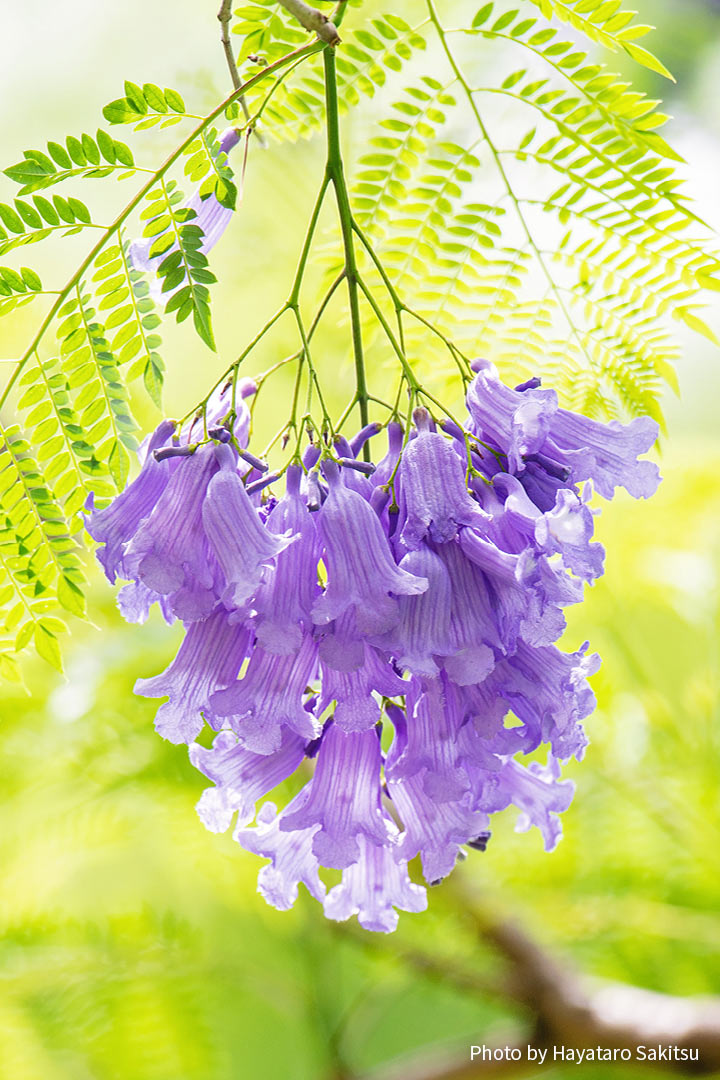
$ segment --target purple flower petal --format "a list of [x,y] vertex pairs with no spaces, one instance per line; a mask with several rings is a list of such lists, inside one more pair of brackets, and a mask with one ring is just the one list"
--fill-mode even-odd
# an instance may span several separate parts
[[247,652],[251,640],[248,631],[240,626],[231,626],[224,610],[220,607],[207,620],[191,624],[187,631],[177,655],[165,671],[155,677],[138,679],[133,690],[137,695],[148,697],[168,696],[170,700],[159,708],[155,723],[156,730],[164,737],[175,743],[190,742],[196,737],[203,725],[201,710],[206,709],[211,695],[218,687],[226,685],[234,679]]
[[139,476],[103,510],[95,510],[85,520],[86,529],[97,542],[104,545],[95,553],[109,581],[114,582],[117,576],[128,577],[123,568],[123,558],[125,547],[132,538],[143,520],[149,516],[170,480],[170,462],[156,462],[153,453],[155,449],[168,443],[175,430],[175,424],[171,421],[162,421],[147,443],[145,456]]
[[426,537],[438,543],[448,542],[456,537],[459,525],[471,525],[479,509],[467,490],[463,466],[451,443],[442,434],[420,429],[416,438],[410,442],[403,453],[399,470],[399,480],[401,495],[400,540],[406,549],[416,549]]
[[259,644],[268,652],[286,654],[296,651],[300,647],[303,632],[312,628],[311,608],[320,591],[317,582],[317,566],[320,550],[314,518],[308,511],[300,492],[301,468],[292,465],[287,471],[287,493],[271,512],[267,520],[267,530],[276,537],[288,534],[298,537],[296,541],[278,553],[272,565],[265,573],[255,600],[255,607],[258,612],[257,635]]
[[287,535],[279,536],[271,532],[262,524],[231,459],[227,458],[219,472],[210,481],[202,508],[202,521],[206,534],[225,576],[227,586],[221,598],[228,607],[241,607],[256,591],[260,583],[263,567],[290,544],[294,538]]
[[285,825],[288,818],[301,811],[308,798],[307,785],[288,805],[282,812],[278,813],[273,803],[265,803],[259,812],[257,827],[236,830],[233,837],[242,847],[253,853],[271,859],[270,865],[262,868],[258,876],[258,890],[268,903],[280,910],[288,910],[294,905],[298,895],[298,885],[302,883],[316,900],[322,902],[325,895],[325,887],[319,876],[319,862],[313,852],[313,839],[320,827],[316,822],[304,829],[286,829]]
[[379,740],[375,730],[345,734],[333,724],[326,733],[319,751],[315,774],[309,783],[310,793],[303,807],[283,819],[281,830],[306,829],[319,822],[321,827],[313,839],[313,852],[323,865],[343,869],[360,858],[359,839],[361,835],[371,842],[382,846],[390,840],[392,833],[391,825],[381,809],[380,773],[381,757]]
[[213,586],[213,572],[208,565],[206,539],[202,526],[202,506],[210,480],[218,468],[215,450],[210,444],[198,449],[192,457],[179,460],[167,484],[149,516],[143,520],[127,549],[127,564],[138,578],[149,588],[162,595],[174,593],[187,583],[209,588]]
[[209,830],[215,832],[225,832],[230,825],[237,811],[237,827],[246,826],[254,816],[256,802],[294,772],[304,758],[304,741],[296,735],[285,731],[280,749],[275,754],[261,755],[249,752],[239,743],[236,734],[222,730],[214,739],[212,750],[195,743],[190,745],[189,754],[192,764],[212,780],[215,786],[205,790],[197,806],[198,815]]
[[317,648],[311,637],[306,635],[297,654],[280,656],[267,653],[257,645],[253,649],[247,669],[240,680],[212,695],[207,716],[214,726],[221,726],[217,721],[225,721],[236,732],[245,748],[257,754],[269,754],[278,750],[281,744],[283,724],[307,740],[315,738],[320,733],[320,726],[313,716],[303,707],[303,697],[307,684],[313,680],[317,664]]
[[396,929],[399,918],[395,908],[410,912],[419,912],[427,909],[427,896],[425,888],[412,882],[407,871],[407,861],[401,858],[396,848],[389,846],[378,846],[367,841],[364,836],[359,836],[360,856],[358,861],[343,870],[342,882],[332,888],[325,899],[324,910],[327,917],[341,922],[356,914],[361,926],[370,931],[389,933]]

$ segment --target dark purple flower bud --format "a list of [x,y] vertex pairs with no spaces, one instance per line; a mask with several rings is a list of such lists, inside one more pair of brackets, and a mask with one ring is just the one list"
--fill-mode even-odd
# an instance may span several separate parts
[[356,456],[368,440],[376,435],[382,430],[382,426],[378,421],[372,422],[361,429],[350,441],[351,455]]
[[267,473],[268,465],[255,455],[245,449],[239,449],[239,456],[261,474]]
[[540,388],[541,384],[541,379],[535,376],[516,386],[515,389],[516,392],[523,392],[527,390]]
[[191,457],[197,448],[187,445],[174,445],[153,451],[153,455],[156,461],[159,462],[173,458]]
[[246,492],[248,496],[253,496],[265,489],[278,480],[282,473],[278,471],[268,473],[263,477],[254,481],[246,485]]
[[375,466],[370,462],[361,461],[354,458],[340,457],[338,460],[338,464],[343,467],[350,469],[368,476],[372,475],[375,471]]
[[[224,444],[230,442],[232,436],[228,428],[216,426],[209,429],[208,433],[211,438]],[[246,451],[241,451],[241,455],[242,457]]]

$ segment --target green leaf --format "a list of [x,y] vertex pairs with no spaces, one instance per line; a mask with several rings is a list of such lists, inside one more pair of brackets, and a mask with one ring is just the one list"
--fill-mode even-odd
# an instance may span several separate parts
[[186,110],[184,100],[178,92],[172,89],[165,88],[164,93],[165,100],[170,109],[179,113],[185,113]]
[[493,3],[487,3],[479,10],[473,19],[471,24],[472,28],[477,28],[485,23],[492,13],[494,5]]
[[130,460],[127,452],[123,446],[118,440],[114,440],[108,459],[108,468],[118,490],[120,491],[124,489],[129,474]]
[[126,80],[124,85],[126,97],[130,107],[138,114],[145,115],[148,111],[148,107],[142,89],[136,84]]
[[34,644],[39,655],[57,670],[62,673],[63,669],[62,658],[57,638],[53,632],[48,628],[44,621],[41,621],[36,624],[34,631]]
[[151,109],[161,113],[167,113],[168,109],[168,105],[166,101],[162,90],[157,85],[150,83],[144,83],[142,89],[145,100]]
[[714,332],[701,318],[688,308],[681,307],[676,309],[674,313],[675,317],[685,323],[689,328],[703,336],[715,345],[720,345],[720,341]]
[[41,280],[36,272],[30,268],[26,267],[22,267],[21,270],[22,279],[29,288],[34,291],[42,291],[42,285]]
[[62,607],[73,614],[83,618],[86,614],[86,607],[84,594],[81,588],[67,576],[63,575],[58,579],[57,594],[58,600]]
[[642,47],[623,40],[622,46],[625,50],[632,58],[645,67],[667,78],[672,82],[676,82],[675,78],[667,68],[663,65],[661,61],[650,52]]
[[132,108],[127,98],[120,98],[111,102],[104,106],[102,111],[103,117],[112,125],[134,123],[138,118],[138,112]]

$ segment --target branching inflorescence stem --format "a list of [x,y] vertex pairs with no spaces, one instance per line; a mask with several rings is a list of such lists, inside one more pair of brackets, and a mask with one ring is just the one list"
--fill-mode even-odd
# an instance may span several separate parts
[[[344,172],[340,141],[336,71],[334,51],[328,48],[324,53],[325,82],[327,117],[327,142],[328,154],[326,168],[326,180],[332,182],[335,192],[342,234],[345,263],[345,276],[347,282],[356,377],[356,395],[362,426],[366,425],[369,419],[367,386],[363,351],[359,300],[358,273],[354,245],[354,224]],[[368,455],[369,450],[366,444],[363,454]]]

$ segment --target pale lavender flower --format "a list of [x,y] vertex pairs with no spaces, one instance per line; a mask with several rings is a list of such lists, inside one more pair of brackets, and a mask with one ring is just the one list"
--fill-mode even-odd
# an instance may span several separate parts
[[297,900],[299,884],[303,883],[314,898],[322,903],[327,889],[319,876],[320,863],[313,850],[313,841],[322,828],[320,822],[312,822],[304,828],[287,828],[287,820],[301,814],[310,794],[306,786],[279,814],[274,803],[265,803],[259,812],[257,825],[252,828],[239,828],[234,834],[234,839],[244,848],[253,853],[270,859],[270,865],[263,867],[258,875],[258,890],[270,904],[280,910],[289,910]]
[[[235,211],[232,207],[221,204],[213,193],[202,199],[199,189],[180,205],[180,209],[191,210],[195,215],[190,219],[192,224],[200,228],[203,234],[199,250],[206,256],[218,242],[229,224]],[[177,249],[177,243],[162,253],[151,257],[149,253],[155,238],[145,238],[132,241],[127,249],[130,263],[135,269],[144,271],[152,275],[150,281],[150,293],[157,299],[168,299],[176,289],[182,287],[183,282],[178,283],[177,288],[163,293],[161,281],[157,278],[157,270],[161,262]],[[229,128],[220,136],[219,147],[219,160],[226,161],[226,155],[239,143],[240,135],[236,129]]]

